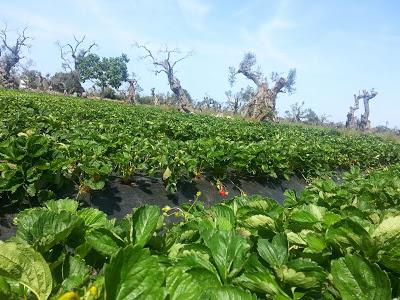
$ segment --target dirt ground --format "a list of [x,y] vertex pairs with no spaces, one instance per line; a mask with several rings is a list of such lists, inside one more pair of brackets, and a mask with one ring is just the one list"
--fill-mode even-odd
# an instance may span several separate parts
[[[193,199],[198,191],[202,193],[199,200],[205,203],[207,206],[217,202],[232,198],[237,195],[240,195],[241,190],[250,196],[256,194],[271,198],[281,204],[284,199],[284,193],[286,189],[292,189],[296,191],[300,191],[307,185],[304,181],[294,176],[290,180],[277,183],[252,180],[238,180],[235,184],[231,182],[225,183],[226,189],[229,197],[223,198],[219,195],[217,188],[208,181],[203,179],[190,183],[188,182],[178,185],[176,194],[166,193],[165,187],[161,179],[142,176],[134,176],[132,184],[123,184],[120,179],[116,177],[112,177],[103,190],[92,192],[88,201],[89,205],[103,211],[111,218],[121,218],[131,212],[132,208],[147,204],[155,204],[161,207],[168,205],[171,207],[178,206]],[[17,211],[3,211],[0,215],[0,240],[7,239],[15,234],[15,226],[11,223]],[[61,198],[69,197],[74,198],[74,189],[66,190],[58,197]]]

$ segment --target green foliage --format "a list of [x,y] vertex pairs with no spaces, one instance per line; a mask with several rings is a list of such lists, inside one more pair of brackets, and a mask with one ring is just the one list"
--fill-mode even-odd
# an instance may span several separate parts
[[127,247],[120,249],[116,255],[111,259],[110,264],[106,265],[105,270],[105,281],[106,299],[118,300],[121,299],[163,299],[165,293],[162,287],[164,279],[164,273],[162,268],[158,261],[157,257],[150,255],[149,249],[142,249],[129,245]]
[[372,299],[380,300],[391,299],[391,291],[390,282],[387,274],[380,269],[378,265],[370,263],[359,257],[354,255],[349,255],[332,261],[332,274],[334,286],[337,288],[341,296],[344,300],[351,299],[369,300]]
[[79,65],[80,75],[84,83],[87,80],[94,80],[96,84],[102,88],[103,91],[107,87],[111,87],[117,89],[120,87],[123,82],[127,81],[128,77],[127,62],[128,64],[129,60],[126,54],[122,54],[120,57],[100,58],[97,54],[90,53],[79,61]]
[[32,131],[28,130],[27,132],[21,132],[16,135],[4,141],[0,142],[0,192],[4,192],[6,197],[11,199],[11,202],[19,201],[22,202],[33,199],[46,200],[51,194],[45,187],[57,186],[61,184],[62,180],[59,168],[62,164],[62,160],[56,158],[56,147],[52,147],[52,140],[47,136],[36,134]]
[[41,71],[33,70],[29,70],[25,69],[21,74],[21,80],[23,80],[25,84],[26,88],[34,89],[38,89],[42,88],[42,84],[43,78],[41,73],[39,72]]
[[362,170],[381,167],[400,162],[400,144],[368,135],[347,136],[333,130],[305,128],[298,126],[249,122],[242,120],[230,120],[201,115],[187,115],[154,108],[138,106],[133,107],[111,102],[79,99],[13,91],[0,91],[1,128],[0,139],[0,192],[5,202],[15,201],[25,203],[48,200],[68,182],[77,184],[80,194],[103,188],[112,172],[127,182],[136,173],[161,177],[165,173],[164,180],[167,190],[174,192],[179,181],[191,180],[195,177],[204,176],[213,180],[245,177],[281,180],[296,175],[310,179],[315,177],[332,174],[332,170],[346,170],[356,165]]
[[131,228],[130,233],[131,231],[132,236],[130,236],[130,241],[135,244],[141,246],[145,246],[152,236],[157,227],[160,215],[160,210],[158,206],[146,206],[138,208],[135,212],[134,210],[131,221]]
[[[10,299],[18,299],[31,292],[46,300],[49,296],[80,297],[84,299],[222,299],[358,299],[392,299],[400,296],[400,229],[399,198],[400,165],[395,165],[389,168],[362,175],[356,170],[344,174],[344,181],[339,184],[328,179],[315,181],[300,194],[287,193],[286,206],[282,207],[272,200],[259,197],[240,197],[206,208],[199,206],[194,210],[187,206],[181,208],[186,219],[178,223],[161,224],[163,217],[158,207],[149,205],[138,208],[121,220],[108,220],[104,213],[92,208],[79,208],[78,204],[68,199],[48,201],[43,208],[33,208],[20,212],[16,217],[17,235],[10,240],[0,244],[0,292]],[[381,185],[379,190],[371,191],[371,187]],[[21,289],[20,285],[26,285],[29,290]]]
[[204,237],[204,243],[209,250],[213,261],[217,269],[222,282],[227,282],[241,271],[247,258],[249,247],[248,243],[245,238],[231,231],[226,231],[223,230],[210,233],[209,232],[203,233]]
[[36,296],[38,300],[44,300],[48,298],[52,290],[52,275],[49,267],[42,255],[34,250],[30,246],[11,242],[0,242],[0,274],[6,279],[17,281],[16,282],[25,286]]
[[278,268],[287,263],[288,255],[288,244],[286,236],[283,234],[276,234],[270,243],[267,239],[259,239],[257,247],[259,255],[273,268]]
[[18,227],[16,235],[17,240],[23,241],[28,243],[41,252],[46,252],[59,243],[64,241],[72,232],[75,229],[80,227],[83,223],[81,219],[74,214],[66,211],[56,212],[46,209],[37,208],[35,209],[22,211],[15,220],[15,222]]
[[62,270],[61,275],[64,279],[61,284],[61,290],[66,292],[67,291],[78,288],[89,278],[90,268],[86,264],[84,260],[78,256],[72,256],[66,255],[62,265]]
[[67,73],[58,72],[50,79],[53,90],[63,93],[65,91],[69,94],[78,93],[82,93],[84,90],[80,83],[80,81],[79,74],[75,71]]
[[[2,115],[0,126],[0,200],[25,205],[43,202],[43,207],[22,210],[13,221],[17,227],[17,235],[0,245],[0,295],[7,299],[50,298],[114,299],[133,298],[164,299],[341,299],[387,299],[400,297],[400,164],[400,147],[397,143],[365,135],[345,136],[337,132],[296,126],[264,124],[235,120],[222,120],[205,116],[181,114],[150,108],[10,91],[0,91],[0,111]],[[162,178],[168,190],[174,191],[179,180],[188,179],[204,174],[219,181],[233,176],[283,179],[295,174],[311,177],[330,175],[332,169],[350,169],[339,183],[327,177],[313,181],[300,195],[288,190],[283,207],[270,199],[243,196],[206,208],[202,205],[185,205],[180,208],[184,219],[177,224],[165,224],[159,207],[149,205],[138,208],[121,220],[108,220],[106,214],[94,208],[80,208],[79,203],[70,199],[54,200],[54,192],[61,190],[64,182],[75,182],[81,194],[103,188],[112,171],[127,181],[137,172]]]

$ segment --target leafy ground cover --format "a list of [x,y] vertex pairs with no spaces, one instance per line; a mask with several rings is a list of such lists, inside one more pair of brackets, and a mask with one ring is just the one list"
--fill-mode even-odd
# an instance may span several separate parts
[[99,101],[25,92],[0,90],[0,201],[4,204],[32,205],[54,198],[54,193],[63,189],[66,182],[73,182],[81,194],[102,189],[111,174],[121,177],[124,181],[129,182],[134,174],[139,174],[163,177],[167,191],[174,192],[179,181],[205,177],[211,181],[222,191],[225,179],[251,177],[281,179],[295,175],[306,178],[313,178],[339,170],[347,170],[356,165],[364,170],[381,167],[400,162],[400,144],[368,135],[347,136],[335,130],[308,128],[298,126],[270,124],[240,120],[231,120],[202,115],[188,115],[145,106],[133,106],[107,101]]
[[[190,115],[149,107],[15,91],[0,91],[0,202],[2,206],[15,205],[19,211],[14,220],[17,230],[15,236],[0,242],[0,299],[265,299],[391,299],[400,297],[400,144],[368,135],[346,135],[334,130],[223,119],[200,115]],[[212,181],[222,197],[226,196],[226,180],[237,178],[283,179],[295,175],[313,180],[302,193],[287,190],[283,206],[268,197],[242,195],[207,207],[201,201],[204,196],[198,193],[192,201],[177,207],[147,205],[136,208],[122,219],[109,219],[105,212],[88,207],[73,199],[56,199],[55,194],[73,182],[80,195],[103,189],[111,174],[128,183],[138,174],[161,177],[168,191],[174,192],[179,181],[192,180],[202,177]],[[335,171],[351,170],[337,180],[329,179]]]
[[[299,194],[288,191],[283,207],[270,199],[255,196],[251,197],[241,196],[206,208],[202,205],[200,193],[191,203],[175,208],[148,205],[138,208],[121,220],[109,220],[104,212],[91,208],[82,208],[77,201],[68,199],[46,201],[42,207],[26,209],[16,216],[17,233],[14,237],[0,244],[0,294],[2,299],[36,298],[41,299],[271,299],[392,299],[400,296],[400,164],[364,175],[358,167],[345,174],[341,183],[328,179],[318,179]],[[172,215],[181,219],[177,224],[164,222]]]

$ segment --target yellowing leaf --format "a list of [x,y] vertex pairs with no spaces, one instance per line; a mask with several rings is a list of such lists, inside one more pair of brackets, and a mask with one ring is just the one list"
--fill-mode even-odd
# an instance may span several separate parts
[[25,286],[33,293],[34,293],[39,300],[44,300],[48,298],[52,290],[52,277],[50,269],[47,263],[40,253],[36,251],[28,245],[11,242],[7,242],[5,243],[0,243],[0,273],[7,278],[9,278]]
[[396,216],[392,216],[387,218],[382,221],[372,234],[372,237],[382,242],[384,242],[400,234],[400,215]]
[[163,179],[164,181],[168,179],[172,174],[171,169],[170,171],[169,167],[167,167],[163,174]]

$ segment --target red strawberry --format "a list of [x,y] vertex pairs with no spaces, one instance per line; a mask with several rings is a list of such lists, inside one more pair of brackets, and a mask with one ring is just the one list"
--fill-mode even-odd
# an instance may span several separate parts
[[224,186],[222,184],[219,190],[219,195],[222,197],[226,197],[228,194],[225,190]]

